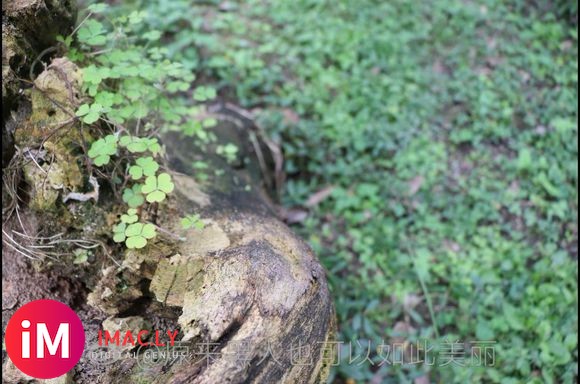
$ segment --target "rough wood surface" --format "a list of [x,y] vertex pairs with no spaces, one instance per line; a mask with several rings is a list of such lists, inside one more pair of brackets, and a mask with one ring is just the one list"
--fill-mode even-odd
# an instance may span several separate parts
[[55,40],[56,35],[61,34],[65,35],[72,31],[76,16],[76,2],[67,0],[2,0],[2,111],[3,115],[2,142],[3,168],[13,154],[13,144],[12,135],[19,118],[11,118],[26,101],[22,94],[22,90],[29,87],[26,82],[30,80],[31,66],[33,74],[38,74],[42,69],[42,60],[47,61],[56,53]]
[[[203,189],[194,180],[190,164],[194,160],[195,144],[189,139],[174,134],[166,137],[167,152],[172,153],[172,167],[176,172],[176,195],[159,219],[159,224],[170,231],[179,233],[179,217],[192,212],[199,212],[207,224],[203,230],[190,230],[183,241],[164,241],[142,251],[128,251],[122,266],[108,270],[96,289],[89,296],[89,303],[117,318],[130,314],[138,314],[154,323],[156,317],[167,317],[167,307],[176,308],[178,315],[176,319],[183,344],[191,353],[201,346],[212,347],[210,359],[200,352],[185,364],[180,363],[149,370],[134,366],[130,372],[149,383],[315,383],[324,381],[328,373],[323,364],[324,343],[332,336],[334,322],[333,310],[323,269],[308,246],[275,216],[244,169],[231,170],[213,180]],[[128,373],[112,371],[101,382],[119,382]],[[299,346],[308,349],[307,360],[298,362],[295,349]],[[237,130],[237,125],[225,123],[218,129]],[[128,282],[134,282],[128,291],[124,285]],[[139,303],[140,307],[137,312],[132,304]]]

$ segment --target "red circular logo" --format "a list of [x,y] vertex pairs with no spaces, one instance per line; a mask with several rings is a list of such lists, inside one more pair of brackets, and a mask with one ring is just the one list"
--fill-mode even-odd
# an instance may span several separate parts
[[66,305],[60,302],[52,300],[36,300],[23,306],[14,313],[7,326],[5,334],[5,344],[8,355],[16,367],[29,376],[40,379],[50,379],[63,375],[72,369],[80,359],[84,350],[85,338],[84,328],[80,319],[74,311]]

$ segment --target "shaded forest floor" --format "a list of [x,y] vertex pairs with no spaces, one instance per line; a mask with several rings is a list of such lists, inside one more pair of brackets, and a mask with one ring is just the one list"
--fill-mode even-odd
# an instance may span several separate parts
[[[172,60],[182,63],[198,76],[198,83],[210,83],[221,96],[241,105],[283,150],[285,184],[279,191],[287,221],[309,241],[327,269],[340,326],[339,339],[345,343],[340,364],[334,370],[335,381],[380,383],[475,382],[527,383],[574,382],[577,375],[577,142],[578,38],[573,6],[561,6],[568,2],[480,1],[447,0],[435,2],[379,1],[366,0],[335,2],[309,0],[272,2],[255,0],[246,3],[209,1],[192,7],[189,1],[151,1],[114,7],[145,11],[146,30],[158,30]],[[376,350],[382,344],[403,344],[405,355],[414,351],[412,345],[426,340],[440,358],[432,364],[394,364],[385,360],[385,351]],[[494,362],[482,367],[469,361],[475,341],[493,342]],[[442,361],[446,343],[451,341],[464,347],[462,363]]]

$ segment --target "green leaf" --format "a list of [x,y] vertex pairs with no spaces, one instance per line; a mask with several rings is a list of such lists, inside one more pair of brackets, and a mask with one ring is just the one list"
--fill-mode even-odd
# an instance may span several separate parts
[[567,119],[558,117],[559,118],[555,118],[551,121],[551,125],[561,134],[565,134],[571,131],[577,130],[578,125],[577,121],[571,119]]
[[156,138],[152,138],[147,140],[147,150],[153,154],[154,155],[156,155],[161,152],[161,146]]
[[96,4],[91,4],[88,8],[89,11],[96,14],[101,13],[108,9],[108,4],[102,3],[94,3]]
[[90,107],[86,104],[81,105],[77,111],[75,116],[83,117],[82,121],[88,124],[91,124],[97,121],[100,117],[100,115],[103,110],[103,106],[98,103],[93,103]]
[[126,227],[126,223],[121,223],[113,227],[113,234],[114,232],[113,241],[114,241],[119,243],[125,241],[126,237],[125,233]]
[[98,120],[100,116],[99,113],[92,112],[88,114],[83,118],[83,122],[88,123],[86,124],[91,124],[97,121]]
[[181,221],[181,225],[183,229],[189,229],[193,227],[200,230],[204,228],[205,226],[204,222],[200,220],[200,215],[198,214],[191,214],[193,215],[188,215],[182,218]]
[[532,162],[532,156],[531,151],[527,148],[523,148],[519,153],[517,165],[519,170],[528,170],[531,168]]
[[141,178],[143,175],[143,170],[140,166],[136,165],[134,165],[129,168],[129,173],[131,176],[133,180],[137,180]]
[[143,138],[131,136],[126,135],[121,137],[119,143],[122,146],[127,148],[130,152],[135,153],[141,153],[147,151],[151,152],[154,155],[158,154],[161,150],[161,147],[156,138]]
[[126,188],[123,192],[123,201],[127,203],[129,207],[134,208],[141,206],[145,202],[145,198],[141,192],[142,185],[136,184],[131,188]]
[[555,359],[556,360],[556,364],[561,365],[567,364],[571,361],[572,357],[570,353],[564,344],[560,340],[556,340],[552,339],[549,343],[550,352]]
[[88,152],[89,157],[93,159],[95,165],[100,166],[107,164],[110,160],[110,156],[116,154],[117,148],[117,137],[114,135],[109,135],[105,137],[94,142]]
[[203,128],[209,128],[213,127],[217,125],[217,119],[213,118],[207,118],[202,121]]
[[125,235],[128,237],[136,236],[140,236],[141,233],[144,225],[141,223],[134,223],[130,225],[126,228]]
[[127,211],[127,214],[123,214],[121,217],[121,220],[123,223],[130,224],[136,223],[138,220],[137,212],[135,209],[131,208]]
[[181,126],[181,128],[184,134],[188,136],[193,136],[197,135],[204,130],[201,122],[192,120],[190,120]]
[[160,31],[154,30],[152,30],[143,34],[143,38],[150,41],[158,41],[161,36],[162,35]]
[[101,23],[93,19],[88,19],[78,31],[77,36],[79,42],[84,43],[90,45],[104,45],[106,42],[106,37],[103,35],[107,32]]
[[166,88],[168,92],[171,92],[186,91],[190,88],[190,83],[183,81],[172,81],[167,84]]
[[479,341],[487,341],[494,340],[495,335],[492,329],[484,322],[479,321],[476,327],[476,336]]
[[207,162],[201,161],[195,161],[192,163],[192,167],[195,169],[200,170],[207,169],[209,168],[209,164]]
[[149,112],[149,109],[145,103],[141,102],[142,103],[138,103],[135,107],[135,110],[133,116],[133,117],[138,119],[143,118],[147,116]]
[[85,249],[79,248],[78,248],[73,251],[74,256],[75,254],[75,260],[74,258],[73,264],[82,264],[87,262],[88,261],[89,251]]
[[134,11],[129,14],[128,19],[130,24],[137,24],[142,22],[147,15],[147,12],[145,11]]
[[93,103],[91,106],[89,113],[83,118],[83,121],[88,124],[91,124],[97,121],[100,117],[101,113],[103,110],[103,106],[97,103]]
[[155,226],[149,223],[145,224],[141,223],[135,223],[128,226],[125,232],[126,238],[126,246],[131,249],[134,248],[143,248],[147,243],[147,239],[151,239],[155,237],[156,233]]
[[136,161],[137,165],[141,167],[143,170],[143,174],[146,176],[152,176],[156,173],[159,168],[159,164],[152,158],[154,157],[146,157],[142,158],[138,158]]
[[110,160],[110,156],[106,155],[100,155],[94,158],[94,162],[96,166],[102,166],[108,164]]
[[70,60],[74,62],[78,62],[84,60],[85,56],[81,51],[75,48],[69,48],[67,55],[67,56]]
[[133,136],[122,136],[120,139],[119,144],[124,147],[126,147],[129,152],[136,153],[141,153],[147,151],[148,147],[146,139],[141,138]]
[[194,100],[202,102],[213,99],[217,96],[217,93],[215,89],[211,87],[201,86],[196,88],[193,94],[193,96]]
[[146,196],[146,200],[151,203],[164,201],[166,197],[166,194],[163,192],[159,190],[154,190],[156,191],[151,192]]
[[430,263],[431,255],[427,249],[423,248],[416,249],[416,254],[414,260],[415,264],[416,272],[422,280],[428,281],[430,276]]
[[547,173],[542,172],[537,176],[535,180],[539,185],[543,187],[546,192],[553,197],[557,197],[556,198],[560,197],[561,193],[559,189],[551,182],[546,174]]
[[95,97],[95,103],[100,103],[103,107],[108,109],[114,105],[119,103],[119,95],[117,94],[105,91],[101,91],[103,92],[98,92],[96,96]]
[[174,183],[173,185],[171,177],[170,175],[166,173],[162,173],[157,177],[158,181],[158,189],[166,193],[170,193],[172,192],[174,188]]
[[79,107],[75,114],[77,116],[84,116],[90,112],[90,108],[89,104],[85,103],[80,106]]
[[97,85],[101,83],[103,79],[110,77],[110,70],[105,67],[98,67],[92,64],[87,67],[82,69],[83,82],[88,84]]
[[131,166],[129,170],[131,177],[135,180],[140,179],[143,175],[148,176],[153,176],[159,168],[159,164],[151,157],[145,157],[143,158],[138,158],[136,161],[136,165]]
[[147,241],[144,237],[140,236],[131,236],[133,237],[128,237],[126,240],[126,244],[127,248],[132,249],[140,249],[146,246],[147,242]]
[[503,311],[505,319],[509,325],[513,330],[519,331],[525,328],[520,318],[519,313],[515,307],[509,304],[504,302],[503,307]]
[[56,40],[62,43],[68,48],[70,48],[72,41],[72,36],[63,37],[62,35],[58,35],[56,38]]
[[225,145],[218,145],[216,148],[216,153],[221,156],[222,156],[230,163],[234,162],[236,159],[238,151],[238,147],[231,143],[229,143]]
[[171,193],[174,188],[174,184],[172,183],[170,175],[166,173],[163,173],[157,176],[148,176],[143,186],[142,191],[146,196],[146,200],[151,203],[156,202],[161,202],[166,198],[166,194]]
[[154,225],[148,223],[144,225],[141,235],[147,239],[151,239],[155,237],[156,235],[156,230]]

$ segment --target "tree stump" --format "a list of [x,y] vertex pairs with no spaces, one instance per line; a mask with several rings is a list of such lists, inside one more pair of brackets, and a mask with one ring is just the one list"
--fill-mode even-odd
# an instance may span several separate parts
[[[231,115],[213,129],[219,143],[235,143],[240,149],[238,158],[229,162],[196,146],[193,140],[176,133],[168,133],[162,138],[168,153],[167,168],[172,172],[176,187],[172,197],[156,209],[154,221],[164,232],[143,250],[124,250],[110,243],[111,219],[122,204],[105,191],[97,201],[62,201],[67,192],[88,192],[92,188],[79,157],[77,144],[86,137],[77,120],[72,121],[48,140],[41,135],[48,120],[65,118],[46,111],[56,99],[64,110],[74,111],[78,101],[69,87],[78,87],[78,69],[65,59],[55,58],[47,69],[37,77],[34,88],[25,92],[4,91],[13,88],[18,75],[3,81],[3,96],[13,112],[24,104],[26,112],[7,126],[16,128],[16,144],[20,150],[11,163],[9,182],[3,182],[3,194],[26,191],[17,213],[5,218],[8,207],[3,206],[3,330],[12,313],[28,301],[44,298],[56,299],[70,305],[84,321],[86,335],[85,355],[75,369],[61,382],[97,383],[325,383],[329,368],[325,363],[325,343],[333,336],[334,314],[324,271],[309,247],[278,219],[262,187],[261,176],[265,170],[253,127],[241,118]],[[179,359],[146,363],[146,357],[156,348],[118,347],[119,355],[111,359],[98,359],[98,331],[103,330],[179,330],[177,340],[181,351],[189,351]],[[18,27],[16,33],[30,43],[24,49],[36,52],[51,44],[56,33],[71,26],[54,27],[41,37],[36,36],[54,12],[38,13],[34,26]],[[68,252],[81,239],[101,245],[87,261],[76,264]],[[58,233],[54,251],[62,256],[50,257],[27,252]],[[192,213],[199,214],[205,223],[204,229],[183,231],[179,218]],[[4,354],[5,382],[32,382],[18,373]],[[18,15],[30,15],[18,5],[56,7],[59,2],[40,1],[12,2],[9,13],[18,7]],[[193,161],[204,161],[213,173],[206,182],[198,183]],[[58,171],[59,183],[39,182],[39,167],[49,173]],[[34,166],[22,161],[24,154],[42,154],[43,158]],[[18,73],[29,72],[32,61],[19,62]],[[109,254],[108,249],[117,249],[119,254]]]

